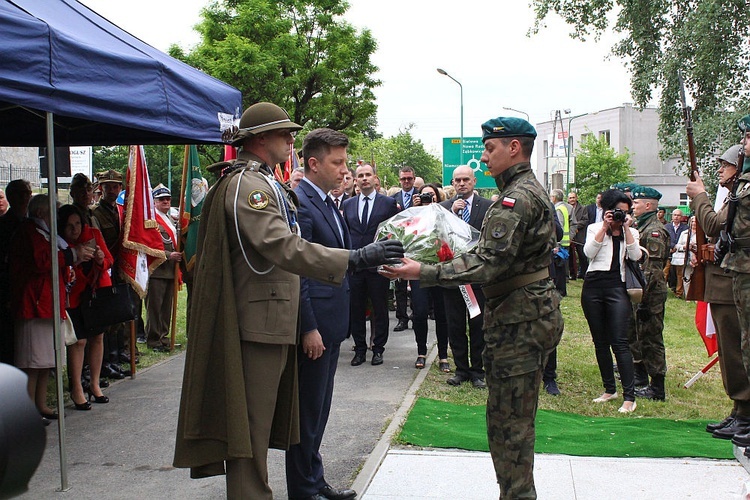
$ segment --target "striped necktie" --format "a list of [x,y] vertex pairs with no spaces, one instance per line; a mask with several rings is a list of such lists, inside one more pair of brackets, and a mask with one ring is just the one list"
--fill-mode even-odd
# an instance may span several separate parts
[[467,204],[463,210],[462,213],[462,218],[468,225],[469,221],[470,215],[469,205]]
[[408,192],[403,192],[403,197],[404,209],[410,208],[411,204],[411,194]]

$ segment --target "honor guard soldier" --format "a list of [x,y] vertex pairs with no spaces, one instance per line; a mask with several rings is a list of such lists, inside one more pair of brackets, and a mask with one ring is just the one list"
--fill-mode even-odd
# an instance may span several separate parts
[[656,216],[661,193],[650,187],[637,186],[632,188],[633,210],[640,237],[640,245],[648,251],[648,257],[643,270],[646,283],[641,303],[636,306],[631,322],[629,341],[634,360],[636,385],[648,385],[636,391],[636,397],[665,401],[665,377],[667,369],[663,337],[664,315],[667,292],[667,286],[663,271],[665,261],[669,257],[670,237],[663,225]]

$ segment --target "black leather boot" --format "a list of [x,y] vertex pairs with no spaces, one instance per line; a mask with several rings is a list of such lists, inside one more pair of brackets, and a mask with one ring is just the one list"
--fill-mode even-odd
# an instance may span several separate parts
[[651,384],[643,389],[637,389],[635,393],[637,397],[659,401],[665,401],[665,375],[655,375],[651,377]]
[[712,436],[716,438],[729,440],[738,435],[743,435],[750,432],[750,418],[741,417],[737,416],[732,422],[732,423],[724,427],[713,432]]

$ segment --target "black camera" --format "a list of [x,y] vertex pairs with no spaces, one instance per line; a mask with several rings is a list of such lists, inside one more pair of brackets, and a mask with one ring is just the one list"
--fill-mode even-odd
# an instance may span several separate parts
[[431,193],[420,193],[419,196],[420,200],[423,205],[425,204],[429,204],[433,202],[433,194]]
[[612,213],[612,215],[613,221],[618,222],[625,222],[627,213],[621,209],[614,209]]

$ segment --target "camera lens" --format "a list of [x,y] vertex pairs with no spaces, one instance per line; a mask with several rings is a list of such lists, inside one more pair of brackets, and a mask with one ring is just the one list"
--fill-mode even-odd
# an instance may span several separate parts
[[433,199],[432,194],[430,193],[422,193],[418,196],[420,196],[420,200],[423,204],[427,204],[432,203]]
[[626,218],[626,212],[620,209],[615,209],[612,214],[613,220],[613,221],[620,222],[624,222]]

